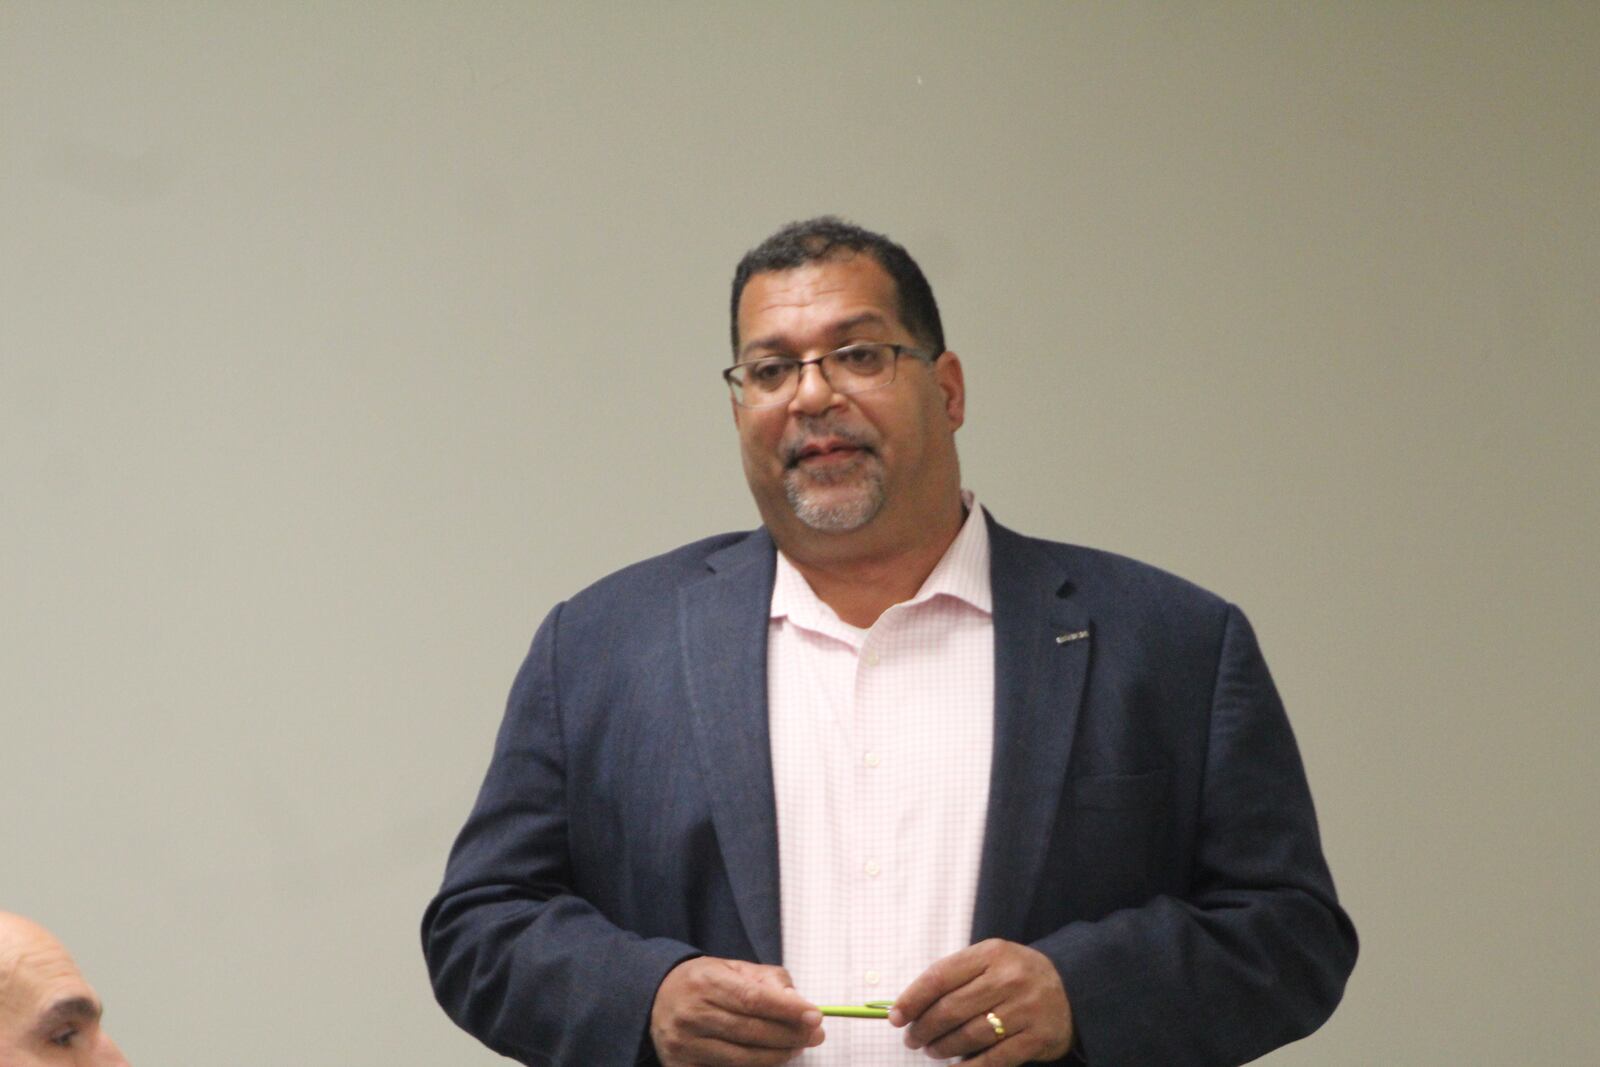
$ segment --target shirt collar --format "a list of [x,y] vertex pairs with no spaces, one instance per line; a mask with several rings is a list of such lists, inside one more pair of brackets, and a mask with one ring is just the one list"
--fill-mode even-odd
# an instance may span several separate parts
[[[967,515],[956,537],[914,596],[904,605],[912,606],[943,596],[954,598],[987,615],[992,615],[989,536],[984,514],[971,491],[963,489],[961,495]],[[840,620],[835,612],[815,594],[801,573],[780,550],[777,554],[775,578],[769,613],[771,619],[788,618],[799,626],[847,639],[866,633]]]

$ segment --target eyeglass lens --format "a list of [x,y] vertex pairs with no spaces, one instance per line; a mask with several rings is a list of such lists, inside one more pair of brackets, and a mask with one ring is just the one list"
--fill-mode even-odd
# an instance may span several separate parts
[[[820,370],[834,390],[841,393],[853,393],[887,384],[894,376],[895,350],[891,345],[856,345],[830,352],[817,361]],[[765,406],[786,402],[796,393],[801,375],[802,361],[789,357],[774,356],[741,365],[731,379],[738,398],[747,406]]]

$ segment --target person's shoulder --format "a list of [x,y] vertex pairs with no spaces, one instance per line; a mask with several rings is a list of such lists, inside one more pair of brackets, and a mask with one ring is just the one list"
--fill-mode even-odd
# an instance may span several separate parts
[[769,560],[773,551],[770,539],[761,528],[713,535],[631,564],[598,579],[569,598],[565,604],[568,611],[607,610],[619,603],[626,603],[637,608],[653,602],[675,599],[678,590],[690,583],[703,580],[720,568]]
[[992,525],[991,541],[995,551],[1034,556],[1036,567],[1042,559],[1063,578],[1063,593],[1090,603],[1116,604],[1123,612],[1146,610],[1167,615],[1190,614],[1213,616],[1226,612],[1230,604],[1223,597],[1189,579],[1154,564],[1108,550],[1017,533],[996,523]]

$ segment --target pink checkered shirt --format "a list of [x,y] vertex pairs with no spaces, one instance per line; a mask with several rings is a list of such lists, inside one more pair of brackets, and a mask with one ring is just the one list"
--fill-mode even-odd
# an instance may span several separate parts
[[[935,960],[969,944],[986,812],[992,750],[994,667],[989,545],[985,521],[970,492],[962,493],[970,513],[949,549],[912,600],[891,607],[866,631],[846,624],[818,598],[798,570],[779,552],[768,630],[769,716],[777,811],[784,963],[802,994],[814,1002],[852,1004],[892,998]],[[925,1054],[904,1049],[903,1033],[882,1020],[827,1019],[825,1043],[795,1061],[810,1067],[868,1067],[930,1063]]]

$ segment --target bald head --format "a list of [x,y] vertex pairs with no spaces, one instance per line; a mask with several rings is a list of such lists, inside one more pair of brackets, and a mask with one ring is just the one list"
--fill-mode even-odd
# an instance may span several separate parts
[[22,916],[0,911],[0,1067],[127,1067],[126,1059],[100,1026],[102,1007],[97,994],[82,976],[67,949],[44,928]]

